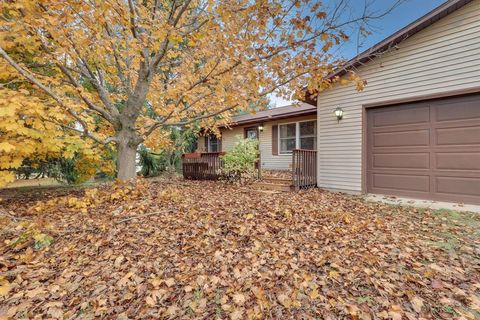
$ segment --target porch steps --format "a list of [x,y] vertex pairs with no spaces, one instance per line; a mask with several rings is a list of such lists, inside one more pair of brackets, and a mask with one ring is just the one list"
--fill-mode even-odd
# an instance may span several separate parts
[[258,191],[269,191],[286,192],[294,190],[293,187],[292,182],[290,179],[286,179],[269,177],[266,177],[261,180],[257,182],[252,185],[253,189],[257,190]]
[[261,182],[271,183],[274,184],[291,185],[293,180],[284,178],[268,177],[262,177]]

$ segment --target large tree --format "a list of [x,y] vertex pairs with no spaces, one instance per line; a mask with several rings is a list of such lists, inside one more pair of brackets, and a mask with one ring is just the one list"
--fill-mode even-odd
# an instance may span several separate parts
[[[359,16],[346,15],[347,1],[340,0],[330,9],[315,0],[41,0],[11,0],[2,2],[0,26],[0,57],[4,59],[0,66],[0,82],[6,73],[11,81],[26,81],[27,85],[10,87],[2,85],[1,105],[9,99],[17,99],[17,114],[28,114],[29,104],[42,105],[41,120],[63,131],[69,130],[100,145],[111,145],[117,149],[117,172],[120,179],[135,178],[135,159],[137,147],[142,143],[156,143],[164,134],[161,129],[171,126],[186,126],[195,122],[207,127],[228,123],[233,113],[258,105],[264,97],[274,92],[288,98],[293,92],[297,98],[304,98],[306,90],[316,92],[331,86],[336,79],[326,79],[326,75],[344,62],[334,56],[339,44],[348,40],[348,29],[354,26],[361,31],[362,24],[375,17],[366,10]],[[355,82],[360,90],[364,82],[352,73],[346,79]]]

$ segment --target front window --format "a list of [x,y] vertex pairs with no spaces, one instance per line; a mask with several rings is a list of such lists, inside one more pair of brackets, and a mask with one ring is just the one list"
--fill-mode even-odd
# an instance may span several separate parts
[[299,125],[299,133],[300,145],[300,149],[313,150],[317,149],[316,148],[316,122],[314,121],[311,121],[307,122],[300,122]]
[[245,137],[249,139],[258,139],[258,131],[257,127],[254,127],[250,128],[246,128],[245,131]]
[[209,137],[208,135],[208,141],[207,152],[219,152],[219,142],[218,138],[214,135],[210,135]]
[[283,153],[288,153],[292,151],[292,150],[296,148],[296,123],[289,123],[291,124],[280,125],[279,127],[280,135],[280,151]]
[[280,153],[285,154],[291,153],[293,149],[299,149],[316,150],[316,121],[301,121],[303,122],[298,122],[279,125],[279,139]]

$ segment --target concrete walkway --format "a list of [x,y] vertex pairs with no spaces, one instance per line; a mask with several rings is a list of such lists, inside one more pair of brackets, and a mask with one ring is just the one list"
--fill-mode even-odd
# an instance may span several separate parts
[[438,209],[445,209],[457,211],[467,212],[471,212],[480,213],[480,205],[474,205],[455,203],[426,200],[398,197],[389,196],[381,195],[369,194],[364,196],[366,201],[379,202],[395,205],[410,206],[421,208]]

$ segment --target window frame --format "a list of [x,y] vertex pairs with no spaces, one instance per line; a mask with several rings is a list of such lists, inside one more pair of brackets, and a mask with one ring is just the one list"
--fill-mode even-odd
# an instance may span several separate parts
[[259,126],[251,126],[247,127],[244,127],[244,137],[245,139],[248,138],[247,133],[248,131],[253,130],[256,132],[256,139],[254,140],[259,140],[260,136],[259,138],[259,132],[260,134],[258,127]]
[[[282,151],[282,147],[281,143],[282,137],[281,139],[281,127],[284,126],[291,124],[295,124],[295,148],[297,148],[298,144],[298,129],[299,127],[298,122],[294,122],[296,121],[292,122],[278,123],[278,154],[281,155],[287,155],[292,154],[292,151]],[[284,139],[293,139],[293,137],[289,138],[282,138]]]
[[[278,146],[278,155],[291,155],[293,151],[282,151],[281,140],[281,126],[295,123],[295,149],[299,149],[300,147],[300,123],[309,122],[314,122],[315,124],[315,133],[313,137],[314,137],[316,141],[318,133],[317,122],[317,120],[316,119],[312,119],[308,120],[294,121],[288,122],[278,123],[278,142],[277,140]],[[304,136],[307,137],[311,137],[311,135],[309,136]],[[288,138],[284,138],[282,139],[286,139]]]
[[[219,142],[219,138],[214,135],[208,135],[207,140],[207,153],[221,152],[219,150],[220,143]],[[216,139],[216,147],[217,151],[211,151],[211,139],[214,138]]]
[[[316,150],[316,146],[317,130],[317,124],[316,120],[312,120],[308,121],[308,120],[306,121],[299,121],[298,124],[298,142],[297,149],[302,149],[301,146],[301,139],[304,138],[314,138],[314,144],[315,148],[311,150]],[[305,122],[314,122],[314,133],[313,135],[309,135],[301,136],[300,123],[304,123]]]

